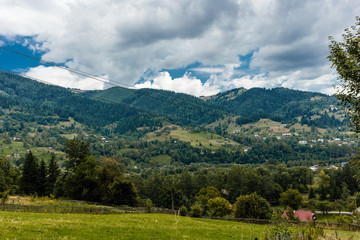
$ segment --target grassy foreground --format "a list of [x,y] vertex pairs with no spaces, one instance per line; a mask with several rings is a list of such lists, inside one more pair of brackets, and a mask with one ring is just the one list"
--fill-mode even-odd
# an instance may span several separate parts
[[[176,217],[172,215],[162,214],[127,214],[101,215],[79,214],[61,214],[39,213],[9,212],[0,212],[0,239],[208,239],[255,239],[256,236],[260,240],[266,231],[271,226],[266,226],[216,220],[200,219],[185,217]],[[360,239],[360,234],[341,232],[340,235],[346,239],[353,235],[355,239]]]

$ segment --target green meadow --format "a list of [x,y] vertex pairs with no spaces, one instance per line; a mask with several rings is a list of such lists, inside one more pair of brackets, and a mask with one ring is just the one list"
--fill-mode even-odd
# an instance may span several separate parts
[[[0,214],[0,239],[208,239],[255,239],[255,237],[262,239],[269,226],[258,225],[227,221],[204,219],[185,217],[177,217],[167,214],[145,214],[141,213],[121,214],[100,215],[86,214],[62,214],[40,213],[10,212],[1,211]],[[355,240],[360,238],[360,234],[352,232],[344,232],[338,231],[343,240],[353,236]]]

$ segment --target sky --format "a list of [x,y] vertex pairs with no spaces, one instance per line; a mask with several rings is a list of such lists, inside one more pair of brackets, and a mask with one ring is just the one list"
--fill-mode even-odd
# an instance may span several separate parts
[[344,29],[355,23],[355,18],[360,12],[360,2],[356,0],[189,0],[172,1],[168,0],[60,0],[0,0],[0,46],[27,54],[58,65],[85,72],[100,77],[102,81],[76,74],[65,69],[46,64],[0,49],[0,67],[65,87],[85,89],[104,89],[114,86],[163,89],[186,93],[197,96],[207,96],[235,88],[246,88],[261,87],[265,88],[284,87],[294,89],[334,94],[335,90],[332,86],[340,84],[336,73],[327,59],[328,54],[329,36],[333,36],[340,41]]

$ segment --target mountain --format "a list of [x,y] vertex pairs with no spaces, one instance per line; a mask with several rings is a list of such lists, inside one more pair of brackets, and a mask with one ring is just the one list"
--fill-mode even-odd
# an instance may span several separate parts
[[223,117],[224,114],[229,114],[229,112],[223,110],[194,96],[181,93],[177,93],[170,91],[151,89],[128,89],[119,87],[115,87],[103,91],[99,91],[91,95],[99,98],[109,100],[135,107],[163,116],[175,121],[175,123],[193,126],[204,124],[208,124],[215,121],[219,118]]
[[[350,159],[353,153],[350,149],[355,143],[345,128],[344,117],[336,107],[336,98],[321,94],[280,88],[270,90],[258,88],[247,90],[242,88],[232,90],[212,96],[199,98],[185,94],[162,90],[146,89],[129,89],[117,87],[101,91],[80,91],[45,84],[13,74],[0,72],[0,139],[5,144],[11,142],[10,137],[16,142],[1,149],[3,155],[14,154],[35,147],[49,157],[49,148],[57,151],[60,156],[65,140],[76,137],[91,143],[90,148],[92,154],[100,156],[120,156],[128,164],[148,166],[158,161],[168,164],[174,162],[186,164],[197,163],[263,163],[269,160],[276,160],[296,165],[301,161],[305,164],[314,164],[315,160],[341,162]],[[339,146],[339,141],[347,138],[347,145]],[[307,141],[312,144],[302,145],[298,142]],[[15,165],[21,164],[15,159]],[[324,139],[321,143],[317,139]]]
[[[223,92],[211,97],[203,98],[205,101],[217,106],[225,108],[228,112],[241,116],[237,123],[244,123],[255,122],[262,118],[269,118],[275,121],[284,122],[292,122],[297,121],[296,118],[301,117],[309,119],[315,115],[326,118],[325,110],[331,111],[336,109],[337,101],[336,97],[314,92],[308,92],[283,88],[266,89],[262,88],[253,88],[248,90],[241,88]],[[340,126],[342,123],[338,121],[334,121],[334,124]],[[321,126],[325,128],[329,126]]]
[[116,127],[112,128],[114,132],[122,134],[130,130],[136,130],[136,128],[146,124],[159,125],[160,121],[156,119],[152,115],[124,105],[111,102],[103,102],[90,98],[86,95],[72,91],[73,90],[45,84],[16,75],[2,72],[0,72],[0,90],[2,93],[0,96],[0,107],[7,112],[10,118],[23,122],[36,122],[43,125],[50,124],[56,124],[60,121],[67,121],[71,118],[78,122],[96,130],[100,131],[102,127],[116,123]]
[[283,88],[266,89],[258,88],[247,90],[243,88],[235,89],[212,96],[199,98],[189,95],[170,91],[150,89],[131,89],[116,87],[101,91],[76,91],[41,83],[10,73],[0,72],[0,106],[3,112],[7,109],[8,116],[15,120],[25,122],[35,122],[39,124],[56,124],[60,121],[67,121],[71,118],[89,128],[104,135],[130,133],[145,127],[153,129],[169,122],[178,125],[195,127],[208,125],[226,117],[237,117],[236,121],[239,125],[257,121],[261,118],[269,118],[275,121],[291,123],[299,122],[324,128],[344,125],[343,118],[334,113],[338,111],[335,106],[337,102],[335,97],[317,93],[300,91]]

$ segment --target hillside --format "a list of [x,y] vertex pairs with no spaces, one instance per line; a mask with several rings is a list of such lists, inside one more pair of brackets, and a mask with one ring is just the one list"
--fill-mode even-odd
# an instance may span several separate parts
[[241,89],[235,89],[206,98],[206,101],[215,105],[224,107],[227,111],[240,116],[236,121],[239,125],[256,122],[263,118],[268,118],[277,122],[294,123],[299,122],[318,127],[325,128],[332,128],[346,125],[347,120],[344,121],[342,114],[337,108],[337,100],[335,96],[330,96],[318,93],[301,91],[282,88],[267,89],[259,88],[254,88],[249,90]]
[[[182,164],[201,163],[217,164],[222,163],[262,163],[273,159],[293,165],[300,164],[309,165],[319,161],[336,163],[349,160],[354,153],[350,147],[356,144],[345,123],[344,117],[336,107],[336,98],[317,93],[304,92],[281,88],[269,90],[263,89],[236,89],[205,98],[207,99],[162,90],[113,88],[102,91],[82,92],[44,84],[16,75],[0,72],[0,136],[7,144],[2,145],[2,154],[12,156],[19,153],[23,156],[26,149],[30,148],[37,149],[35,155],[42,155],[46,160],[50,158],[50,152],[56,153],[62,160],[63,143],[68,139],[76,137],[91,143],[91,154],[99,156],[121,156],[128,165],[135,166],[140,164],[148,167],[162,162],[168,165],[181,162]],[[332,139],[340,139],[348,145],[340,146],[332,146]],[[325,139],[326,143],[318,144],[313,149],[310,142],[318,139]],[[298,141],[309,141],[307,146],[299,146]],[[282,136],[290,134],[294,137],[286,139]],[[16,160],[14,164],[19,165],[21,161]],[[130,142],[121,142],[125,138]]]
[[107,99],[131,106],[137,107],[166,117],[178,123],[193,126],[204,124],[208,124],[215,121],[220,118],[225,114],[229,114],[230,113],[224,110],[193,96],[181,93],[177,93],[170,91],[151,89],[140,89],[136,90],[132,89],[127,89],[119,87],[115,87],[102,91],[96,92],[95,97],[101,97],[101,99]]

